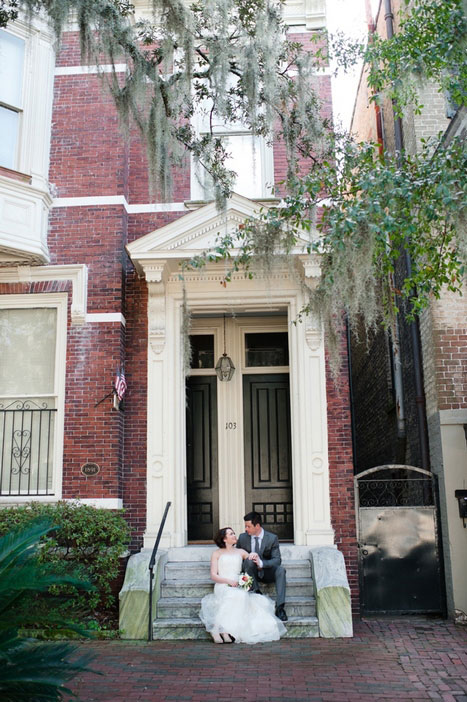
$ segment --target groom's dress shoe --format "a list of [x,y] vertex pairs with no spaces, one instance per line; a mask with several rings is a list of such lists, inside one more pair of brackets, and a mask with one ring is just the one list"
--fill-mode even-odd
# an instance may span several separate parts
[[283,621],[283,622],[288,621],[288,618],[283,605],[278,607],[276,607],[276,612],[275,610],[276,617]]

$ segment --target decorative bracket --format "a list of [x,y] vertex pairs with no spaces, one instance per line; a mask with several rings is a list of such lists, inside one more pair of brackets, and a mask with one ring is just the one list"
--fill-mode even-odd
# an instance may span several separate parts
[[168,271],[167,260],[154,260],[146,263],[142,261],[142,266],[145,278],[148,283],[161,283],[164,285],[167,277]]
[[320,329],[313,325],[311,325],[306,328],[305,332],[305,336],[307,344],[310,350],[314,352],[318,350],[321,344],[322,340],[322,334]]
[[318,255],[307,255],[305,256],[299,256],[299,259],[302,265],[306,285],[310,287],[315,287],[317,284],[321,274],[321,269]]
[[147,282],[149,295],[148,300],[148,337],[150,346],[154,354],[158,355],[162,353],[165,347],[166,335],[166,311],[165,288],[165,280],[168,273],[166,260],[162,260],[149,263],[144,266],[144,271]]

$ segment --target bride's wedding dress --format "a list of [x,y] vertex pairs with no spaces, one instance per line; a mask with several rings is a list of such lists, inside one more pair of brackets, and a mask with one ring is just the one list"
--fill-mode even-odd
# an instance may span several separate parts
[[[286,629],[282,622],[274,615],[274,604],[271,599],[263,595],[248,592],[237,587],[216,583],[213,594],[209,594],[202,599],[200,617],[208,632],[215,635],[221,633],[228,633],[235,637],[236,642],[251,644],[278,640],[280,636],[286,633]],[[242,558],[241,553],[223,553],[218,560],[218,573],[221,577],[233,580],[238,580],[242,565]]]

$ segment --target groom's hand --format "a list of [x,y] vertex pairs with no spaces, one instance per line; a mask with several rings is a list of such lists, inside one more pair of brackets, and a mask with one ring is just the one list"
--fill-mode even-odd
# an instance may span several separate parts
[[253,552],[249,554],[248,559],[251,560],[259,567],[261,563],[259,556],[256,552]]

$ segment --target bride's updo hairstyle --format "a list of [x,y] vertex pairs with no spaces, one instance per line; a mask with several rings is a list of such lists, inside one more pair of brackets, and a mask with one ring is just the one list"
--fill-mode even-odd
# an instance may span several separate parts
[[214,541],[219,548],[226,548],[226,545],[224,540],[226,536],[226,534],[229,529],[231,530],[231,527],[224,527],[219,530],[216,535],[214,539]]

